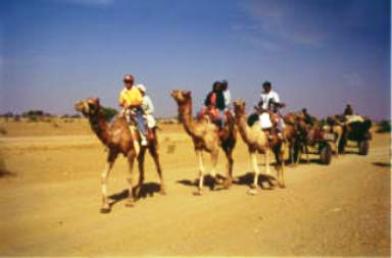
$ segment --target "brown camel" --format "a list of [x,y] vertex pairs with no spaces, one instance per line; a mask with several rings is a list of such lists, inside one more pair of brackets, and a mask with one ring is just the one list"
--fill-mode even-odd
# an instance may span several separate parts
[[284,134],[287,144],[288,142],[289,156],[289,161],[291,165],[297,165],[299,162],[299,154],[301,146],[300,141],[300,132],[298,126],[298,117],[296,113],[288,113],[288,114],[284,116],[285,127],[284,130]]
[[327,132],[333,133],[335,136],[335,140],[334,140],[332,145],[333,147],[333,151],[336,157],[340,156],[339,155],[339,144],[342,138],[344,129],[344,122],[343,124],[340,120],[340,116],[338,115],[336,115],[332,117],[328,117],[326,120],[328,125],[324,125],[323,130]]
[[[155,163],[160,179],[161,188],[159,189],[163,195],[165,192],[164,182],[158,154],[156,137],[148,143],[148,146],[143,147],[139,150],[139,146],[135,146],[135,141],[139,142],[141,137],[133,130],[131,131],[124,117],[117,116],[111,124],[107,123],[104,118],[98,98],[87,98],[89,99],[79,101],[75,105],[75,109],[83,114],[87,118],[89,119],[90,126],[99,139],[108,149],[107,163],[105,168],[101,175],[101,187],[103,198],[101,213],[108,213],[112,209],[108,199],[108,191],[107,183],[110,172],[118,155],[122,154],[128,159],[129,167],[129,174],[127,178],[128,184],[128,198],[126,204],[129,207],[133,206],[135,198],[138,194],[144,182],[144,160],[146,148],[148,149]],[[136,188],[134,183],[133,166],[136,157],[138,161],[139,175],[139,181]]]
[[192,138],[199,166],[199,179],[198,192],[195,194],[202,194],[203,184],[205,171],[203,161],[203,151],[210,152],[212,164],[211,176],[217,181],[215,172],[218,159],[219,148],[222,148],[225,153],[227,160],[227,170],[226,177],[223,183],[224,187],[227,188],[231,187],[233,175],[232,174],[234,159],[233,161],[232,153],[236,143],[236,130],[234,120],[234,118],[230,112],[226,112],[226,122],[224,128],[220,129],[213,123],[208,121],[208,119],[200,119],[196,121],[192,119],[192,100],[191,91],[173,90],[171,95],[178,105],[178,111],[185,130]]
[[261,130],[260,126],[257,122],[250,126],[248,125],[247,120],[245,109],[245,102],[241,100],[238,100],[234,102],[235,121],[238,127],[241,136],[246,145],[247,144],[251,162],[255,173],[253,183],[249,192],[251,194],[256,194],[257,192],[258,180],[260,172],[258,167],[257,158],[257,152],[264,154],[265,160],[266,173],[270,175],[269,152],[271,149],[275,155],[277,166],[276,165],[278,183],[281,188],[285,188],[284,177],[284,159],[283,161],[284,154],[283,141],[275,134],[271,134],[271,137],[268,137],[267,133]]

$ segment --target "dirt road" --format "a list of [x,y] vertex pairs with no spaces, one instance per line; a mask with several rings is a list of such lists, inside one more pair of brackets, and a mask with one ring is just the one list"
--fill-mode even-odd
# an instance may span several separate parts
[[[369,256],[390,254],[390,152],[388,135],[376,135],[371,145],[370,155],[366,157],[350,154],[334,159],[331,166],[324,166],[314,163],[286,168],[286,189],[260,189],[258,196],[247,195],[246,175],[249,170],[246,148],[240,140],[235,152],[235,176],[242,179],[228,191],[207,191],[200,197],[191,195],[195,188],[192,184],[197,175],[196,164],[190,140],[182,131],[168,132],[162,131],[161,136],[161,157],[168,188],[168,195],[162,197],[158,192],[157,178],[151,159],[147,158],[145,197],[140,199],[134,208],[125,207],[122,201],[127,169],[125,159],[121,158],[115,166],[109,182],[109,189],[116,201],[110,214],[100,214],[100,172],[103,167],[105,156],[102,146],[92,135],[78,136],[18,137],[0,137],[0,152],[3,167],[9,174],[0,179],[0,256],[21,255],[80,255],[84,256],[107,255],[227,255],[355,255]],[[224,155],[220,156],[219,171],[224,172]]]

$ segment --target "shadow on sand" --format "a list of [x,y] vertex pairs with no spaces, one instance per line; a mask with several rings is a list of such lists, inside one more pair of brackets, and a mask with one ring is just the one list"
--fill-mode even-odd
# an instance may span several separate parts
[[17,175],[16,173],[9,171],[6,167],[5,161],[4,160],[0,158],[0,178],[11,177],[16,177]]
[[[298,165],[313,164],[322,164],[320,158],[318,157],[314,158],[309,158],[309,161],[304,158],[300,159],[298,163]],[[287,162],[286,160],[286,165],[289,166],[293,166],[293,164],[288,160]],[[333,155],[332,157],[334,157]],[[295,163],[294,165],[296,165]]]
[[10,171],[6,169],[0,168],[0,178],[11,177],[16,177],[17,175],[17,174]]
[[[144,199],[148,197],[153,197],[155,193],[159,193],[160,191],[160,184],[154,182],[150,182],[148,183],[144,183],[141,188],[139,194],[136,198],[137,200]],[[108,197],[112,200],[111,203],[110,202],[111,207],[117,203],[128,198],[128,189],[125,189],[117,193],[111,195]]]
[[382,167],[391,168],[391,163],[389,162],[373,162],[372,164],[375,166]]
[[[206,186],[211,190],[222,190],[223,188],[216,186],[221,185],[215,180],[217,179],[221,181],[221,182],[226,178],[219,174],[217,174],[216,179],[210,175],[205,175],[204,178],[204,186]],[[198,178],[193,180],[185,179],[179,180],[176,182],[185,186],[193,187],[197,188],[199,183],[199,179]]]
[[[270,190],[274,189],[277,184],[277,180],[272,176],[264,174],[260,174],[258,180],[259,186],[264,190]],[[254,176],[254,172],[247,172],[243,175],[238,177],[234,180],[234,184],[241,185],[245,185],[249,186],[253,184]]]

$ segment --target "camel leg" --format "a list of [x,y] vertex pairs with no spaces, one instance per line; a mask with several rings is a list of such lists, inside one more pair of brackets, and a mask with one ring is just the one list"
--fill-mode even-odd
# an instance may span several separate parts
[[290,164],[292,165],[296,165],[295,158],[295,145],[291,143],[289,145]]
[[160,193],[163,195],[167,194],[166,193],[166,189],[163,176],[162,170],[159,159],[159,154],[157,150],[157,146],[155,145],[151,147],[150,146],[149,151],[154,161],[154,163],[156,167],[157,172],[159,176],[160,182]]
[[217,149],[212,151],[210,157],[211,157],[211,161],[212,167],[210,173],[210,174],[214,181],[214,184],[219,182],[216,176],[216,169],[218,161],[219,151],[219,149]]
[[100,210],[101,213],[106,213],[110,212],[110,205],[108,199],[108,179],[109,175],[114,163],[114,161],[108,161],[101,175],[101,181],[102,201],[102,206]]
[[306,155],[306,162],[309,163],[310,163],[309,149],[307,145],[305,145],[304,148]]
[[335,155],[338,159],[339,155],[339,145],[341,138],[342,135],[340,134],[339,133],[335,144]]
[[283,161],[284,153],[284,149],[281,145],[280,147],[277,147],[275,151],[274,149],[277,164],[278,182],[280,187],[283,188],[285,188],[284,175],[284,159]]
[[270,163],[269,150],[268,148],[265,152],[265,163],[266,173],[267,175],[271,175]]
[[134,162],[137,156],[135,151],[133,150],[132,150],[128,153],[128,157],[129,173],[127,178],[128,186],[128,198],[125,204],[125,206],[129,207],[133,207],[134,203],[134,191],[133,193],[134,185]]
[[141,190],[142,189],[145,177],[144,164],[145,155],[146,149],[145,147],[142,147],[137,157],[138,164],[139,176],[138,184],[135,189],[134,192],[134,196],[139,198]]
[[260,172],[258,167],[257,160],[257,156],[256,152],[252,152],[251,154],[250,152],[250,157],[253,169],[255,173],[254,176],[254,180],[252,186],[251,184],[251,188],[248,193],[253,195],[258,193],[257,192],[258,180]]
[[219,154],[219,150],[217,149],[212,151],[210,156],[211,158],[212,169],[211,170],[210,174],[214,179],[216,176],[216,170],[218,159]]
[[202,193],[204,182],[204,176],[205,170],[203,162],[203,154],[202,150],[196,150],[196,154],[198,159],[199,169],[199,179],[198,192],[194,193],[197,195],[201,195]]
[[295,164],[298,165],[301,159],[301,157],[303,152],[303,148],[304,148],[306,147],[302,146],[302,144],[298,146],[297,145],[298,154],[297,152],[297,157],[295,161]]
[[233,178],[233,165],[234,161],[232,155],[232,149],[225,149],[225,153],[227,160],[227,169],[226,178],[224,182],[224,188],[227,189],[231,187]]

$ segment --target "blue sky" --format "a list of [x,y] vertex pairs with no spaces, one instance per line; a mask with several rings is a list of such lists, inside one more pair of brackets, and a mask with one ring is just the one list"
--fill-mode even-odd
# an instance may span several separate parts
[[171,89],[178,88],[191,89],[194,97],[195,110],[199,108],[213,81],[227,79],[234,99],[243,97],[251,106],[257,102],[263,80],[269,80],[287,105],[286,112],[298,110],[304,107],[319,117],[341,112],[348,101],[358,112],[378,119],[389,117],[390,107],[390,2],[385,0],[216,0],[129,0],[6,0],[0,2],[0,112],[20,112],[30,109],[41,109],[55,113],[74,113],[72,106],[76,100],[90,96],[99,96],[104,105],[117,107],[117,96],[122,87],[122,76],[126,73],[133,73],[137,82],[145,84],[157,108],[157,116],[174,116],[177,109],[169,94]]

